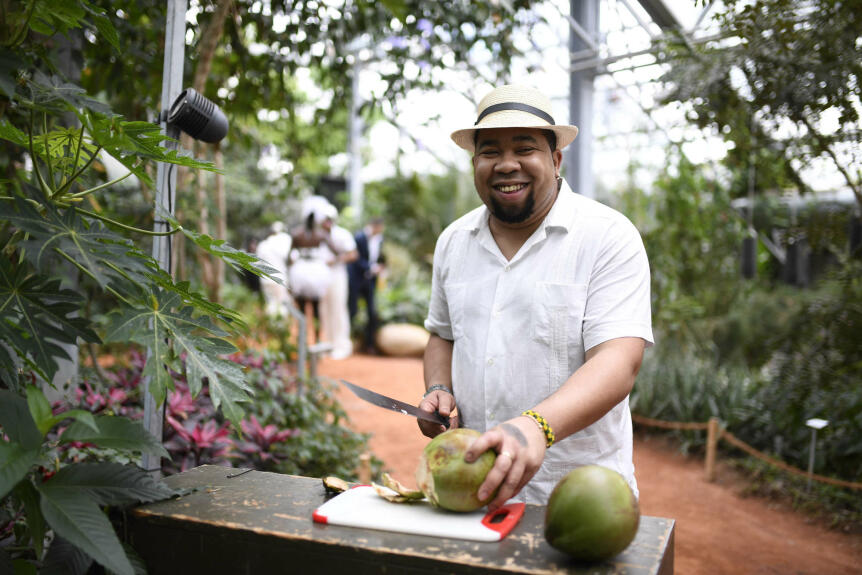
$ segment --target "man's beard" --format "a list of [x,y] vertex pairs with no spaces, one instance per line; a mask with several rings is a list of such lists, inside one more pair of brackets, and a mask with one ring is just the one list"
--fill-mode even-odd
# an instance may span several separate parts
[[491,210],[493,215],[499,220],[505,223],[512,223],[510,224],[520,223],[528,219],[532,213],[535,203],[533,191],[531,190],[521,206],[513,205],[504,205],[495,198],[491,196]]

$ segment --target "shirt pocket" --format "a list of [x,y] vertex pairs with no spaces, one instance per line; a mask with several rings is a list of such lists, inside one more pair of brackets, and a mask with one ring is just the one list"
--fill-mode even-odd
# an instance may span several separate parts
[[531,331],[533,340],[548,346],[561,347],[582,342],[582,326],[586,300],[587,284],[568,284],[545,282],[537,282],[531,309]]
[[548,381],[548,392],[553,392],[569,377],[582,353],[583,338],[582,327],[585,308],[587,288],[586,284],[538,282],[534,291],[534,296],[531,306],[531,338],[539,347],[539,352],[546,362]]

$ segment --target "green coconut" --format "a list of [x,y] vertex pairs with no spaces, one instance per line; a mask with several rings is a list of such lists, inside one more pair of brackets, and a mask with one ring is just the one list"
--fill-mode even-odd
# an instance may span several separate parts
[[556,485],[548,501],[544,525],[544,536],[551,546],[580,560],[589,561],[601,561],[617,555],[629,545],[636,535],[640,516],[638,502],[626,481],[618,472],[598,465],[587,465],[571,471]]
[[432,439],[423,450],[416,473],[416,480],[419,488],[433,505],[448,510],[462,512],[474,511],[489,503],[496,495],[496,491],[483,500],[478,499],[478,490],[496,461],[496,453],[492,450],[485,451],[472,463],[464,462],[464,455],[471,444],[481,435],[478,431],[462,428],[448,430]]

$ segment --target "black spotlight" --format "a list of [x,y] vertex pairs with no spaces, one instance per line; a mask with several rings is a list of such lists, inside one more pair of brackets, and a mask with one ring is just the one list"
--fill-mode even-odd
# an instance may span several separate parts
[[228,122],[223,112],[209,99],[191,88],[187,88],[181,92],[172,105],[167,118],[167,123],[177,127],[197,140],[212,143],[218,142],[225,137],[228,129]]

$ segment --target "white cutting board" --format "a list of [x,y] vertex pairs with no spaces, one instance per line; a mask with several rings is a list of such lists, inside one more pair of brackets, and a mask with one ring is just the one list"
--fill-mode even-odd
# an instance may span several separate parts
[[371,486],[363,485],[348,490],[334,497],[316,509],[313,514],[314,521],[320,523],[452,538],[480,541],[498,541],[504,538],[519,521],[524,511],[524,503],[508,503],[493,513],[481,510],[467,513],[450,512],[436,508],[425,500],[414,503],[392,503],[379,496]]

